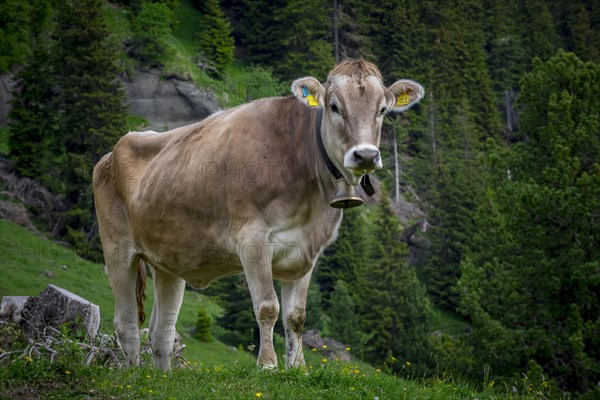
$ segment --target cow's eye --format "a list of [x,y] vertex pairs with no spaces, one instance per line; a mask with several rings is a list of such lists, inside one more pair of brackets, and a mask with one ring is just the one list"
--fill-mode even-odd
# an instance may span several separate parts
[[386,109],[388,108],[385,107],[381,108],[381,109],[379,113],[381,115],[386,114],[384,113],[388,110]]
[[330,108],[333,113],[338,113],[339,115],[340,111],[336,104],[332,104],[330,107]]

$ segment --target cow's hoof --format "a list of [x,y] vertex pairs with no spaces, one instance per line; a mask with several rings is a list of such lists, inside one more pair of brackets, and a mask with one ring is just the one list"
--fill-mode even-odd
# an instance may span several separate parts
[[270,371],[274,371],[278,370],[278,366],[277,364],[269,363],[257,363],[257,366],[263,370]]

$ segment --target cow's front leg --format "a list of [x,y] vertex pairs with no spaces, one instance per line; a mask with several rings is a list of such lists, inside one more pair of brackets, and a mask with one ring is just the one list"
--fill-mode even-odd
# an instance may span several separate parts
[[277,358],[273,344],[273,329],[279,313],[279,304],[273,283],[271,262],[272,258],[270,248],[266,241],[248,241],[244,242],[238,246],[239,255],[244,268],[244,272],[249,288],[252,300],[254,312],[260,331],[260,345],[257,365],[266,368],[277,368]]
[[285,329],[286,339],[286,368],[303,366],[305,364],[302,346],[302,340],[303,328],[306,316],[306,307],[307,293],[311,278],[312,269],[303,277],[295,281],[283,282],[281,286],[282,293],[283,321]]

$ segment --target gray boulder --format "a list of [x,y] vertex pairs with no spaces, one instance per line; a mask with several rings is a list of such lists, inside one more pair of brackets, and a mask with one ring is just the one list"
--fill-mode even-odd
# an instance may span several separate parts
[[4,320],[8,320],[15,324],[20,324],[23,319],[22,312],[24,308],[26,303],[30,298],[30,296],[4,296],[0,305],[0,319]]

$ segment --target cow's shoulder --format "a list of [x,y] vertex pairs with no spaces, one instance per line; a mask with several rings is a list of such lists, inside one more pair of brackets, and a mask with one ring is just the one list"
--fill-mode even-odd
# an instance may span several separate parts
[[148,166],[157,155],[169,147],[170,144],[182,136],[193,130],[196,124],[183,127],[164,132],[147,131],[143,132],[130,132],[125,135],[118,141],[113,150],[111,160],[111,168],[110,175],[118,193],[126,199],[130,198],[132,194],[144,175]]

